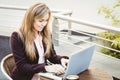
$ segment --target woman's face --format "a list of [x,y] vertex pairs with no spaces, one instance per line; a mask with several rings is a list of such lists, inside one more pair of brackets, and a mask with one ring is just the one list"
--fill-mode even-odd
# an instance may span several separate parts
[[41,32],[47,24],[48,23],[49,15],[48,13],[47,15],[46,15],[41,18],[35,19],[33,24],[35,32],[39,32],[37,31]]

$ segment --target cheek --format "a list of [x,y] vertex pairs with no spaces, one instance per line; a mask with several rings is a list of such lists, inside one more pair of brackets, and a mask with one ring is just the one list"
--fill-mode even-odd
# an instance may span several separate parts
[[43,22],[45,23],[42,25],[46,26],[47,24],[47,22]]
[[40,24],[37,22],[36,22],[34,23],[34,27],[36,27]]
[[36,24],[35,22],[33,25],[34,29],[36,25]]
[[37,25],[38,27],[37,23],[34,23],[33,25],[34,29],[37,29]]

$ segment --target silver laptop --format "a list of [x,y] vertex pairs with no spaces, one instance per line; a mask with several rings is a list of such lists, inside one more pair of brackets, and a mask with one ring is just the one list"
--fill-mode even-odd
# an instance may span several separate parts
[[61,77],[62,76],[57,76],[53,74],[49,73],[40,73],[40,75],[46,77],[56,80],[61,80],[66,78],[66,76],[71,75],[75,75],[80,73],[86,70],[87,69],[88,69],[91,59],[95,49],[95,45],[92,45],[88,46],[84,48],[80,49],[80,50],[75,52],[70,55],[69,60],[66,71],[65,72],[63,76]]

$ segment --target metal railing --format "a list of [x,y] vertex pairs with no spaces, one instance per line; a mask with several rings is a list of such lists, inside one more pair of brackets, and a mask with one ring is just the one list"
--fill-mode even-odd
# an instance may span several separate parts
[[[53,14],[53,20],[52,27],[53,25],[52,30],[53,36],[53,40],[55,44],[55,45],[59,45],[59,33],[60,35],[59,26],[60,28],[59,24],[60,26],[59,20],[62,20],[67,22],[68,23],[67,27],[68,25],[68,31],[67,35],[64,36],[68,37],[68,39],[72,38],[71,35],[71,31],[73,31],[75,30],[72,30],[72,23],[80,24],[81,26],[81,24],[87,26],[95,28],[103,29],[109,31],[117,33],[120,33],[120,29],[113,27],[104,25],[91,22],[82,20],[81,19],[77,19],[72,17],[71,18],[72,12],[71,10],[56,10],[53,9],[51,10]],[[28,8],[26,7],[17,6],[5,5],[0,5],[0,9],[4,9],[15,10],[20,10],[24,11]],[[78,32],[76,30],[75,32],[87,35],[92,37],[97,38],[108,41],[112,42],[114,41],[110,40],[103,38],[99,37],[95,35],[88,34],[83,32]],[[108,49],[113,50],[117,52],[120,52],[119,50],[117,50],[110,48],[106,46],[101,45],[96,43],[93,43],[100,47],[103,47]],[[79,40],[87,43],[92,43],[94,42],[86,41],[81,39],[77,39]],[[66,16],[67,15],[69,16]]]
[[[7,17],[8,20],[10,21],[7,21],[10,22],[12,25],[8,25],[6,23],[4,24],[4,23],[0,24],[1,27],[4,27],[2,29],[0,28],[1,30],[0,31],[1,31],[0,35],[6,35],[6,36],[9,36],[10,33],[9,33],[9,30],[8,33],[6,32],[8,30],[8,28],[11,29],[13,28],[13,26],[16,26],[16,24],[14,24],[14,23],[17,23],[20,22],[19,18],[21,19],[21,17],[19,17],[20,16],[24,15],[24,13],[27,10],[28,7],[22,7],[22,6],[13,6],[13,5],[0,5],[0,10],[4,10],[5,12],[2,11],[1,12],[0,14],[2,14],[2,17],[4,16]],[[72,11],[71,10],[65,9],[65,10],[60,10],[60,9],[51,9],[52,14],[61,14],[61,15],[70,16],[72,15]],[[8,12],[6,13],[7,10],[15,11],[10,13]],[[16,11],[18,14],[15,15],[14,13]],[[22,12],[22,14],[20,14],[18,11]],[[9,20],[9,17],[11,18],[11,20]],[[14,18],[17,18],[15,21]],[[6,22],[7,20],[3,21]],[[3,31],[2,29],[5,28]],[[13,21],[13,24],[11,22]],[[4,19],[6,19],[5,17]],[[2,22],[3,20],[1,20]],[[6,31],[4,31],[6,29]],[[17,22],[16,22],[17,19]],[[5,28],[5,27],[7,27]],[[2,33],[4,33],[2,34]],[[12,14],[13,13],[13,14]],[[17,17],[18,17],[18,18]],[[2,18],[1,18],[2,19]],[[3,24],[3,25],[2,24]],[[6,28],[7,28],[7,29]],[[7,33],[7,34],[6,33]]]
[[[71,29],[72,26],[70,25],[73,23],[79,24],[82,25],[80,24],[91,27],[105,30],[111,32],[120,34],[120,28],[112,27],[113,26],[108,26],[100,24],[87,21],[86,21],[79,19],[78,19],[71,17],[58,14],[54,14],[53,17],[54,17],[53,24],[53,35],[54,33],[53,38],[54,43],[58,46],[59,44],[59,20],[63,20],[69,22],[68,25],[69,23],[68,28],[68,35],[66,35],[64,36],[68,37],[68,39],[73,38],[77,40],[83,41],[83,42],[95,44],[99,47],[105,48],[110,50],[115,51],[120,53],[120,50],[117,50],[104,45],[96,43],[89,41],[88,41],[81,39],[75,38],[71,36],[71,31],[75,31]],[[96,35],[89,34],[86,32],[76,31],[75,32],[79,33],[93,37],[97,39],[98,39],[110,42],[115,42],[112,40],[106,39],[98,36]]]

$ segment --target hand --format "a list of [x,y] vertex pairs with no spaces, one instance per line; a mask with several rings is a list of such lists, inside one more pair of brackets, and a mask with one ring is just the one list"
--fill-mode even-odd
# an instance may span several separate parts
[[64,58],[62,58],[61,61],[62,66],[65,68],[66,68],[69,60]]
[[47,72],[51,72],[57,74],[61,74],[65,72],[65,69],[62,65],[58,64],[53,64],[51,65],[45,66],[45,68]]

